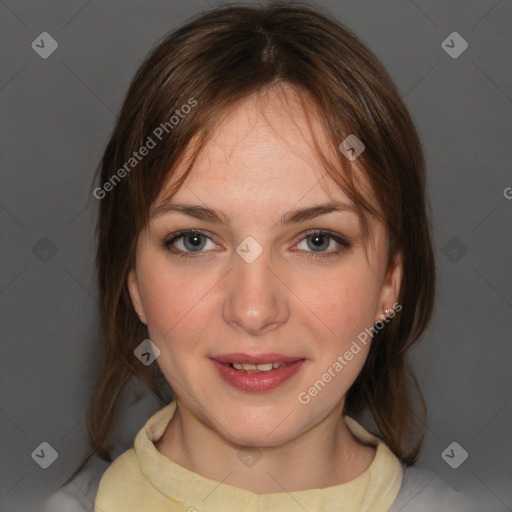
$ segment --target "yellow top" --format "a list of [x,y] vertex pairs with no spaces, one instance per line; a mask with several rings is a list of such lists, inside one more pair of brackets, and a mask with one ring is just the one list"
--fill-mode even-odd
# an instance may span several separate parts
[[177,408],[174,400],[151,417],[137,435],[132,449],[128,450],[115,459],[102,476],[96,497],[94,512],[287,512],[296,512],[302,510],[309,512],[387,512],[398,494],[402,480],[402,468],[398,459],[382,441],[371,434],[352,418],[345,416],[345,422],[355,437],[376,447],[376,454],[370,466],[360,475],[350,482],[321,489],[265,494],[261,495],[233,486],[208,479],[173,462],[159,452],[153,443],[160,438]]

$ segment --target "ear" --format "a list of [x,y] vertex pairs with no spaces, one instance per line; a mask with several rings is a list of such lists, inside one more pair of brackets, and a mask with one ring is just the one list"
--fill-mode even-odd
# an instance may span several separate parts
[[379,309],[376,314],[375,322],[384,318],[384,308],[391,309],[395,309],[398,311],[403,307],[394,305],[398,303],[399,293],[403,275],[403,261],[402,252],[397,252],[389,264],[382,286],[379,304]]
[[141,298],[140,291],[136,274],[134,266],[129,271],[127,278],[127,285],[131,299],[135,312],[138,314],[141,321],[142,322],[147,325],[147,321],[145,316]]

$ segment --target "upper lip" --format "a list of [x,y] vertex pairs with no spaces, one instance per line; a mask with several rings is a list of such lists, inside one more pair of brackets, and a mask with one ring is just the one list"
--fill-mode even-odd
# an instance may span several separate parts
[[223,354],[211,356],[212,359],[225,364],[233,363],[258,364],[269,363],[269,362],[285,364],[304,359],[303,357],[293,356],[286,356],[281,354],[271,353],[253,354],[253,355],[242,353],[231,353],[229,354]]

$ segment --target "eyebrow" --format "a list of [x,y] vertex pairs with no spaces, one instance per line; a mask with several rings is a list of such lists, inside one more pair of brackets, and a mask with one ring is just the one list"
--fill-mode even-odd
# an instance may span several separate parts
[[[224,212],[203,206],[168,202],[154,208],[151,214],[151,219],[175,212],[179,212],[197,219],[227,225],[229,225],[231,220]],[[279,222],[282,225],[304,222],[322,215],[334,212],[343,212],[356,213],[356,209],[353,205],[339,202],[330,202],[305,208],[291,210],[282,216]]]

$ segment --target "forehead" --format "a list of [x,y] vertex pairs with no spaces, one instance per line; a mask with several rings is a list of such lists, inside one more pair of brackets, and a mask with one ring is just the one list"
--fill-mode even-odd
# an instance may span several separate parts
[[[333,161],[337,150],[327,135],[319,111],[310,103],[306,104],[293,89],[284,86],[261,91],[246,98],[224,114],[211,138],[198,156],[189,175],[182,186],[171,196],[168,192],[185,171],[195,145],[193,140],[157,198],[156,204],[170,200],[176,202],[185,200],[221,206],[226,199],[230,205],[240,201],[246,208],[248,199],[259,207],[276,205],[280,209],[299,203],[302,207],[328,200],[351,204],[349,198],[336,182],[327,174],[315,148],[313,134],[325,155]],[[365,178],[362,172],[360,178],[362,188],[365,188]]]

